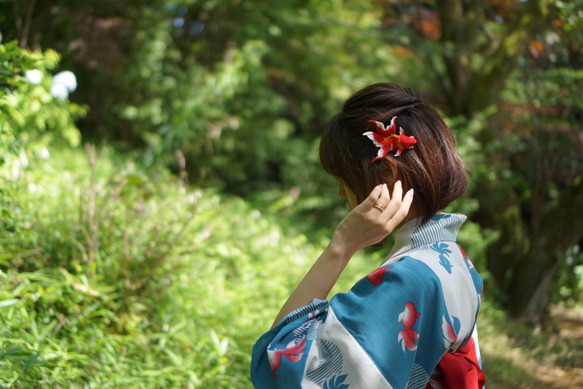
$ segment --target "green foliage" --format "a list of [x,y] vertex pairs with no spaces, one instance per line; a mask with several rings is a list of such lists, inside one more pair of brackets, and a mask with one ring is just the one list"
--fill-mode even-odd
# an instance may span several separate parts
[[11,89],[23,83],[21,79],[17,79],[15,76],[21,71],[21,67],[23,66],[31,68],[34,63],[33,59],[26,55],[26,53],[18,49],[18,41],[14,40],[6,44],[0,46],[0,63],[2,66],[0,70],[0,85],[2,88],[3,95],[7,93]]
[[20,152],[20,142],[16,135],[16,131],[10,125],[10,121],[15,121],[22,125],[24,121],[16,108],[15,99],[11,99],[13,90],[20,86],[21,87],[25,86],[25,81],[19,75],[22,71],[22,66],[31,68],[35,61],[23,51],[17,47],[17,41],[13,41],[5,45],[0,44],[0,86],[2,89],[0,92],[0,148],[1,153],[0,165],[5,163],[6,154],[18,155]]
[[[238,199],[227,199],[208,191],[187,189],[164,171],[145,173],[128,160],[117,157],[107,148],[95,153],[89,146],[86,157],[81,152],[62,151],[49,159],[35,164],[19,182],[16,204],[21,210],[25,232],[17,233],[4,232],[0,241],[1,264],[0,271],[0,319],[4,324],[0,330],[0,377],[4,386],[23,387],[35,383],[57,387],[116,387],[123,384],[138,387],[248,387],[250,348],[259,333],[267,329],[279,306],[316,252],[303,235],[288,237],[276,223]],[[281,272],[281,263],[287,263],[287,272]]]
[[[29,153],[38,151],[47,147],[50,142],[66,142],[74,146],[80,143],[80,135],[74,121],[86,115],[87,108],[71,103],[67,100],[53,97],[50,92],[52,80],[49,70],[56,68],[60,57],[55,51],[49,50],[44,53],[36,53],[18,48],[16,40],[4,45],[0,44],[0,62],[2,66],[0,74],[0,86],[4,87],[0,93],[0,150],[5,159],[7,152],[17,156],[23,153],[22,159],[26,158]],[[25,74],[31,71],[36,72],[38,79],[33,81],[26,80]],[[11,162],[3,159],[2,163]]]
[[[369,83],[396,75],[405,70],[379,37],[378,30],[381,20],[379,6],[369,0],[320,2],[282,1],[275,8],[271,1],[229,2],[183,0],[172,2],[120,2],[91,0],[79,4],[49,0],[42,4],[26,1],[20,6],[0,8],[15,19],[24,20],[27,9],[35,9],[29,24],[31,46],[58,48],[64,57],[62,62],[74,70],[83,86],[72,98],[76,101],[89,104],[92,108],[83,124],[84,135],[99,143],[103,137],[118,148],[140,150],[140,160],[151,167],[160,161],[175,171],[185,168],[191,183],[216,187],[240,195],[281,187],[287,189],[310,181],[302,192],[314,197],[322,187],[319,176],[310,175],[316,166],[312,145],[330,116],[349,93]],[[305,155],[311,165],[299,170],[298,159],[302,162]],[[7,29],[6,35],[18,37],[20,31]],[[90,22],[83,18],[88,14],[94,15]]]
[[[18,188],[16,181],[22,178],[27,168],[37,160],[48,158],[50,145],[61,144],[77,145],[80,141],[80,134],[75,125],[75,120],[81,118],[88,109],[71,103],[67,100],[54,97],[50,93],[52,78],[48,71],[58,66],[59,54],[49,49],[44,54],[32,52],[19,48],[15,40],[5,45],[0,44],[0,121],[0,221],[6,231],[13,233],[24,233],[28,219],[16,199]],[[36,72],[34,79],[27,72]]]
[[583,252],[581,252],[580,246],[576,245],[569,250],[565,259],[561,264],[558,273],[558,278],[551,292],[552,301],[557,303],[564,302],[570,306],[574,306],[581,303],[583,300]]

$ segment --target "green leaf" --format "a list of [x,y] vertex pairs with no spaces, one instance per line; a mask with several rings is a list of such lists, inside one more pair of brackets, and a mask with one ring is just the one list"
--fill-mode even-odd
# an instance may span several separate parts
[[0,307],[4,307],[13,305],[18,303],[22,300],[18,299],[9,299],[1,301],[0,302]]
[[143,184],[144,183],[144,179],[141,176],[133,174],[129,174],[125,176],[128,184],[138,186]]
[[21,347],[14,347],[5,352],[1,353],[0,354],[0,359],[4,358],[5,356],[14,355],[18,355],[22,349]]
[[40,353],[37,353],[27,360],[26,361],[22,368],[22,372],[24,372],[30,367],[34,365],[40,365],[44,364],[44,361]]
[[7,51],[9,50],[13,50],[17,47],[18,43],[18,41],[16,40],[12,40],[4,45]]

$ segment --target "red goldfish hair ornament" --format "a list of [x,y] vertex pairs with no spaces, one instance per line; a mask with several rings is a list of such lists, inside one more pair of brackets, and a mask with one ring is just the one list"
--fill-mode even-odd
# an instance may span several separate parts
[[397,153],[393,157],[398,157],[402,152],[403,150],[412,149],[417,142],[417,140],[412,136],[406,136],[404,131],[401,127],[399,134],[396,134],[396,127],[395,123],[397,116],[392,117],[389,128],[385,127],[384,123],[373,120],[368,121],[375,124],[377,132],[368,131],[362,134],[367,137],[379,148],[377,156],[370,162],[373,163],[377,160],[384,158],[390,151],[397,149]]

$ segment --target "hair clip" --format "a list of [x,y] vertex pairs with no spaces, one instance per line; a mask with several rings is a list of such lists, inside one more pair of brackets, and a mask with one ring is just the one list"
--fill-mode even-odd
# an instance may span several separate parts
[[397,136],[395,122],[398,116],[394,116],[391,120],[390,126],[388,128],[381,122],[373,120],[369,120],[370,123],[375,123],[378,133],[370,131],[363,133],[363,135],[368,137],[379,149],[377,157],[373,159],[371,163],[373,163],[377,160],[383,158],[391,151],[395,149],[399,151],[393,156],[398,157],[402,152],[404,150],[413,148],[417,141],[413,136],[406,136],[403,129],[400,126],[400,132]]

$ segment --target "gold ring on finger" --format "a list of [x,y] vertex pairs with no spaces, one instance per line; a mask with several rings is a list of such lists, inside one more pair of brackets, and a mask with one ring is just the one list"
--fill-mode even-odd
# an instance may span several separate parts
[[376,202],[373,206],[373,208],[375,208],[379,210],[381,212],[383,212],[385,208],[385,207],[377,203]]

